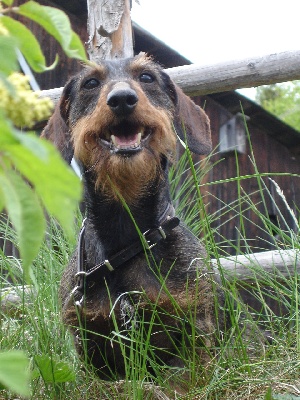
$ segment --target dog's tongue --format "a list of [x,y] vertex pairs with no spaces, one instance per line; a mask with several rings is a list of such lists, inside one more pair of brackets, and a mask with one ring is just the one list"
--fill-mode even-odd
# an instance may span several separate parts
[[115,147],[120,148],[124,148],[135,147],[139,146],[141,139],[141,133],[135,133],[137,134],[125,135],[111,135],[111,140]]

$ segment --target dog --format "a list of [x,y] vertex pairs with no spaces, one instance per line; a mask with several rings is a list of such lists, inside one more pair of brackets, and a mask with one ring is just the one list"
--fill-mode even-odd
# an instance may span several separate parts
[[193,236],[175,214],[170,195],[168,172],[176,152],[177,134],[193,153],[206,155],[211,149],[211,137],[209,120],[204,111],[191,100],[149,56],[141,54],[131,59],[102,61],[99,65],[86,67],[66,84],[59,102],[42,135],[54,143],[68,163],[75,157],[81,171],[84,190],[86,217],[79,235],[78,246],[63,275],[60,287],[63,319],[73,334],[78,352],[92,364],[101,379],[123,378],[126,374],[124,351],[130,351],[128,331],[138,330],[142,320],[151,345],[149,360],[153,357],[160,363],[171,366],[183,366],[179,348],[184,340],[183,335],[190,336],[194,327],[188,327],[186,316],[194,310],[196,335],[205,346],[210,346],[222,324],[221,317],[217,322],[215,310],[215,299],[222,299],[215,278],[207,264],[207,255],[199,239]]

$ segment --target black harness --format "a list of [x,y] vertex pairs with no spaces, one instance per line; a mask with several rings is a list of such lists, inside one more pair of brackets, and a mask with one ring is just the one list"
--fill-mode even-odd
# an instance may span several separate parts
[[[85,240],[86,218],[83,221],[81,229],[79,233],[77,252],[77,272],[75,275],[77,281],[75,286],[70,295],[74,298],[75,305],[78,307],[82,306],[84,299],[84,285],[86,278],[105,267],[110,271],[114,271],[127,261],[134,257],[139,253],[145,250],[150,250],[159,242],[167,237],[174,228],[178,226],[180,221],[178,217],[175,216],[175,211],[173,206],[170,203],[160,219],[160,224],[158,227],[150,229],[144,232],[138,240],[112,256],[108,259],[103,260],[102,262],[87,270],[85,268],[84,258]],[[80,300],[75,300],[77,294],[81,295]]]

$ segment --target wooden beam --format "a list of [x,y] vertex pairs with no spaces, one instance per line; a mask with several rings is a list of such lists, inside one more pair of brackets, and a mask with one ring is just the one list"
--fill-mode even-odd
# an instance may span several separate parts
[[[165,70],[170,76],[183,90],[186,94],[195,96],[232,90],[249,87],[254,87],[262,85],[300,79],[300,50],[267,55],[261,57],[251,58],[204,66],[195,64],[171,68]],[[42,97],[48,96],[56,103],[61,94],[62,88],[45,90],[41,94]]]
[[221,268],[224,275],[230,282],[236,280],[240,282],[253,282],[255,277],[259,280],[266,280],[264,275],[268,274],[269,278],[275,277],[280,280],[300,274],[300,250],[290,249],[292,250],[284,250],[268,251],[246,255],[241,255],[211,260],[211,264],[213,268],[218,274],[220,273],[219,268]]
[[257,86],[300,79],[300,50],[298,51],[291,51],[266,55],[261,57],[243,59],[212,65],[201,66],[197,65],[190,65],[182,67],[177,67],[166,70],[171,77],[188,95],[201,95]]
[[89,38],[87,45],[87,49],[90,60],[99,63],[104,59],[125,58],[133,56],[133,48],[132,27],[130,15],[130,0],[87,0],[88,12],[88,22],[87,22]]
[[[279,281],[293,277],[297,274],[300,274],[300,250],[285,250],[269,251],[247,255],[236,256],[211,260],[211,264],[215,273],[220,276],[222,268],[222,274],[229,282],[236,281],[241,285],[252,282],[256,279],[262,284],[268,284],[268,279],[276,278]],[[34,293],[34,288],[31,286],[18,286],[14,287],[0,288],[0,307],[3,314],[16,317],[23,312],[22,307],[24,299],[27,305],[32,300]]]

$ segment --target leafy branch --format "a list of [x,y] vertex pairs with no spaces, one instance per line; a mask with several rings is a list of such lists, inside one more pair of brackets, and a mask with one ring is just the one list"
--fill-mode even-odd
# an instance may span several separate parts
[[[42,72],[54,68],[58,61],[58,55],[50,66],[46,65],[45,57],[38,41],[26,26],[13,18],[14,15],[19,15],[35,22],[58,41],[67,56],[86,62],[85,50],[78,36],[71,28],[70,22],[66,14],[55,8],[41,5],[34,1],[29,1],[17,7],[13,7],[13,0],[0,0],[0,165],[0,211],[6,210],[17,234],[25,281],[29,281],[31,264],[37,254],[43,240],[46,229],[45,211],[57,219],[67,236],[71,236],[74,213],[81,195],[80,181],[70,167],[66,165],[55,148],[49,143],[41,139],[33,132],[23,132],[22,128],[27,128],[50,115],[52,106],[50,100],[40,99],[36,92],[32,92],[26,78],[19,73],[18,53],[22,53],[31,68],[36,72]],[[0,384],[9,389],[23,396],[29,395],[29,366],[27,357],[21,352],[10,352],[0,354],[2,362],[0,362]],[[11,369],[15,372],[7,374]]]

